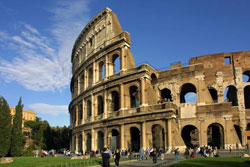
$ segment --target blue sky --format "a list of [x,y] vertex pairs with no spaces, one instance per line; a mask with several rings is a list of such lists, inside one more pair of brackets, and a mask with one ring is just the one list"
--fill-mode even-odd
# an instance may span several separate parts
[[120,0],[47,0],[40,1],[27,0],[0,0],[0,96],[4,96],[8,101],[10,106],[15,106],[20,96],[22,96],[24,108],[33,110],[43,119],[49,121],[50,125],[55,126],[69,125],[69,116],[67,107],[70,102],[71,98],[69,87],[71,75],[71,64],[70,59],[72,47],[76,38],[87,23],[98,13],[105,7],[109,7],[116,13],[124,31],[128,31],[131,35],[131,48],[136,64],[147,63],[158,69],[168,69],[170,64],[179,61],[187,65],[189,58],[203,55],[224,52],[245,51],[250,50],[250,0],[244,0],[128,0],[124,1]]

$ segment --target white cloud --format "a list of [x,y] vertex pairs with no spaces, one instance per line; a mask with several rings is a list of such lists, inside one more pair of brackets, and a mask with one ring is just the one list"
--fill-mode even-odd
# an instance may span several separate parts
[[30,90],[41,91],[50,91],[61,90],[69,85],[71,74],[71,53],[74,42],[84,26],[85,26],[89,19],[87,15],[88,11],[88,0],[81,0],[69,1],[66,0],[62,1],[58,1],[57,6],[48,10],[53,14],[52,20],[53,24],[48,26],[51,30],[50,34],[43,34],[31,25],[23,23],[19,34],[15,35],[11,35],[11,33],[5,32],[0,32],[0,40],[3,46],[8,45],[11,50],[16,52],[7,57],[13,57],[10,61],[3,58],[0,59],[0,76],[7,82],[15,81]]
[[33,103],[35,104],[30,104],[29,107],[30,108],[36,112],[36,113],[41,114],[47,114],[57,116],[63,114],[67,114],[68,112],[68,106],[66,105],[52,105],[41,103]]

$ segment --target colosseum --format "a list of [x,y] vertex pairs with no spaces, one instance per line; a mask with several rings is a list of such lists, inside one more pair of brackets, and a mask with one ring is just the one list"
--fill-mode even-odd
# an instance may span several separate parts
[[170,65],[169,69],[161,71],[152,67],[148,64],[143,64],[136,66],[130,48],[130,34],[122,30],[117,17],[110,8],[105,8],[86,25],[76,40],[72,52],[72,75],[71,86],[72,100],[69,106],[71,134],[72,135],[70,146],[71,151],[84,152],[101,149],[107,146],[113,150],[117,148],[125,150],[137,151],[141,148],[152,148],[153,146],[167,150],[205,145],[216,146],[221,149],[228,149],[229,145],[240,148],[245,146],[250,140],[250,89],[250,51],[213,54],[191,58],[188,65],[183,66],[180,62]]

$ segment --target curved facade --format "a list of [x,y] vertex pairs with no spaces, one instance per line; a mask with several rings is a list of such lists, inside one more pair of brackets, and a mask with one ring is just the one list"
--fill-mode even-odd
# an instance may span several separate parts
[[161,71],[153,68],[146,63],[136,67],[130,48],[130,34],[123,31],[115,14],[110,9],[106,8],[95,16],[82,31],[76,41],[72,53],[73,75],[71,83],[72,100],[69,106],[70,118],[70,125],[72,130],[71,151],[86,152],[93,150],[97,150],[107,146],[113,150],[117,148],[138,151],[140,147],[150,148],[154,146],[168,150],[176,147],[182,148],[200,145],[209,145],[227,149],[229,145],[242,147],[247,142],[246,129],[250,124],[250,52],[223,53],[196,57],[190,59],[189,65],[183,66],[179,63],[171,65],[169,70]]

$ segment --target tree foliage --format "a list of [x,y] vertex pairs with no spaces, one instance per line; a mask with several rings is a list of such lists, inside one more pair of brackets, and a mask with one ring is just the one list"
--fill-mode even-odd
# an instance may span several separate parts
[[24,141],[23,143],[24,136],[22,132],[22,115],[23,109],[22,100],[21,97],[16,107],[15,108],[15,113],[13,121],[12,132],[11,138],[10,155],[16,157],[16,156],[20,156],[22,152],[23,146]]
[[3,157],[7,155],[9,151],[10,147],[11,139],[11,118],[10,109],[8,104],[6,100],[2,97],[0,97],[0,157]]

